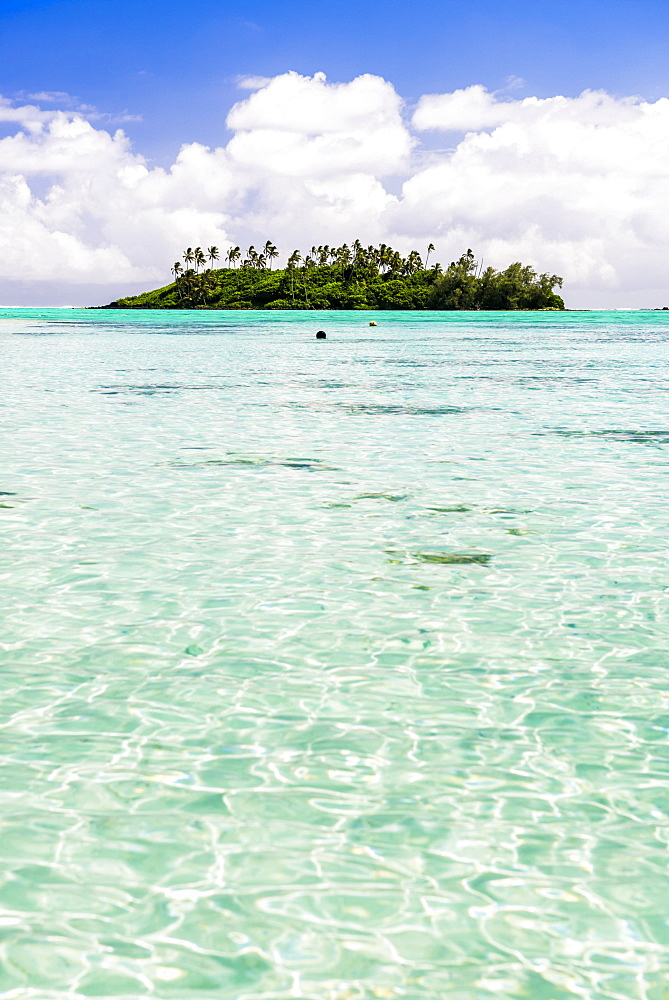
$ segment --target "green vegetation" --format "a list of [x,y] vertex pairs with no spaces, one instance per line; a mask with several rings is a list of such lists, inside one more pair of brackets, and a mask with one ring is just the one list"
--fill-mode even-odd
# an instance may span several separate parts
[[359,241],[339,247],[315,246],[303,257],[297,249],[289,256],[285,269],[272,270],[272,262],[280,253],[268,239],[260,253],[250,246],[244,258],[239,247],[232,247],[225,256],[228,267],[212,269],[220,254],[217,247],[187,249],[183,255],[183,266],[178,260],[172,267],[174,282],[162,288],[113,302],[106,308],[217,309],[310,309],[339,310],[364,309],[415,310],[516,310],[564,309],[563,299],[553,290],[562,285],[562,277],[536,273],[532,267],[515,262],[501,272],[480,266],[470,249],[444,270],[440,264],[427,265],[434,246],[429,244],[424,258],[415,250],[404,257],[387,245],[363,247]]

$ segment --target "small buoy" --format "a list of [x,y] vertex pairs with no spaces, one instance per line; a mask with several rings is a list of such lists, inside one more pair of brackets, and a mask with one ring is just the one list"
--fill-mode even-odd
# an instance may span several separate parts
[[316,334],[316,339],[326,339],[326,335],[325,331],[319,330]]
[[374,321],[370,321],[369,324],[370,327],[376,327],[377,325],[378,324]]

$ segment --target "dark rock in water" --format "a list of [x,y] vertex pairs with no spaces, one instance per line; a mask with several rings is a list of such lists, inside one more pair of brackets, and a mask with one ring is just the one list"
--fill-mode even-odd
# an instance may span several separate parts
[[354,497],[355,500],[376,499],[382,499],[394,502],[399,502],[408,499],[408,495],[404,494],[401,495],[388,493],[368,493],[366,494],[360,494]]
[[389,562],[410,562],[414,560],[426,563],[446,565],[459,565],[470,564],[487,565],[494,557],[489,553],[459,552],[427,552],[423,551],[407,552],[399,552],[395,550],[385,550],[387,555],[400,558],[391,558]]
[[456,406],[442,406],[424,407],[395,404],[380,404],[368,403],[351,404],[342,402],[334,404],[337,408],[345,408],[350,414],[373,415],[404,415],[437,416],[459,414],[465,412],[465,408]]
[[669,429],[659,429],[645,430],[636,428],[626,429],[614,429],[582,430],[558,428],[551,431],[537,432],[538,433],[553,433],[563,437],[580,439],[593,438],[600,438],[612,441],[635,443],[658,446],[669,444]]
[[457,505],[445,507],[429,507],[425,509],[438,513],[461,513],[470,512],[475,509],[471,506],[464,505]]
[[492,555],[488,553],[449,553],[427,552],[414,552],[410,554],[413,558],[423,562],[430,563],[451,565],[452,564],[480,564],[485,565],[491,561]]
[[325,331],[319,330],[321,331],[317,331],[316,335],[316,339],[326,339],[326,335]]
[[339,471],[334,467],[328,465],[320,459],[300,458],[264,458],[252,459],[240,457],[232,457],[221,459],[206,459],[199,462],[167,461],[166,465],[173,468],[182,469],[228,467],[250,470],[261,470],[275,467],[311,471]]

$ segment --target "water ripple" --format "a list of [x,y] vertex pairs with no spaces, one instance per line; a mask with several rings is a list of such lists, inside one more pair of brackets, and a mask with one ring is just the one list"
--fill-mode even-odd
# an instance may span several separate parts
[[[667,317],[660,314],[382,315],[377,333],[357,314],[64,313],[41,310],[0,317],[5,363],[0,374],[5,457],[0,491],[0,633],[2,688],[0,779],[0,997],[53,1000],[105,997],[240,1000],[435,999],[660,1000],[666,990],[668,963],[669,723],[665,488]],[[312,341],[315,325],[329,330],[326,351]]]

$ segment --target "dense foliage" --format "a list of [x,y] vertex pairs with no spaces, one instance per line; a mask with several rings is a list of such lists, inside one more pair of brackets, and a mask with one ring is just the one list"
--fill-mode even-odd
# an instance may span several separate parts
[[173,266],[174,283],[162,288],[111,303],[110,308],[282,309],[503,310],[530,309],[564,309],[563,299],[553,290],[562,285],[562,278],[548,274],[538,274],[528,265],[514,263],[501,272],[489,267],[483,270],[469,250],[444,270],[439,263],[428,266],[434,246],[430,243],[424,260],[416,250],[404,257],[387,245],[363,247],[359,241],[336,248],[325,246],[313,247],[304,259],[298,250],[291,253],[285,269],[272,270],[272,260],[278,256],[277,248],[268,240],[261,253],[251,247],[243,258],[239,247],[232,248],[226,253],[227,268],[213,269],[220,255],[217,247],[188,249],[183,255],[184,265],[177,261]]

